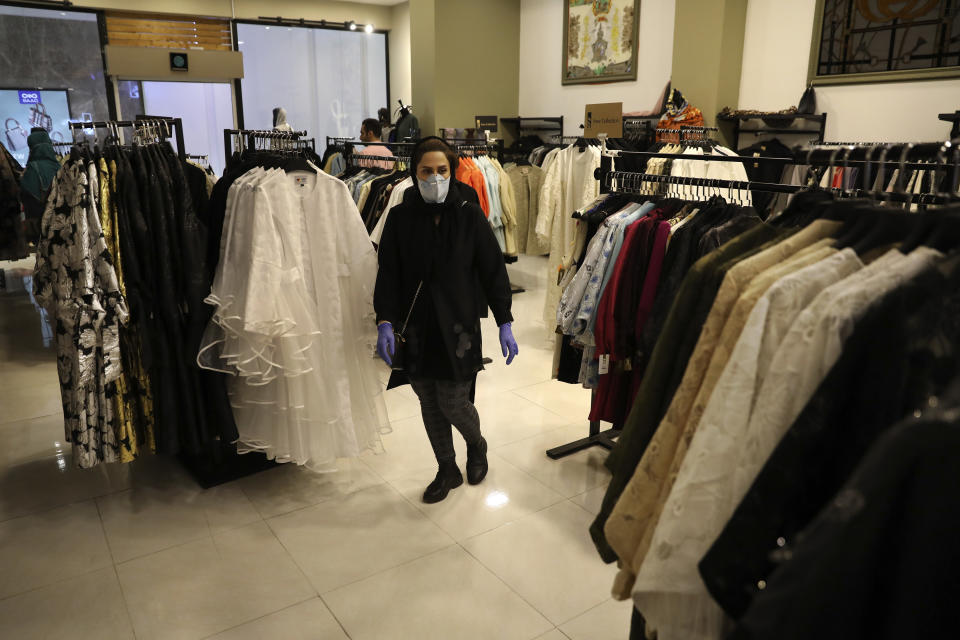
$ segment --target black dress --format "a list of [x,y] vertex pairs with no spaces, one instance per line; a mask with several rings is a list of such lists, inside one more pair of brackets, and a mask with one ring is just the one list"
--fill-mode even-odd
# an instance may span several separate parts
[[[445,203],[426,204],[416,186],[407,190],[402,203],[392,209],[384,229],[379,250],[379,269],[374,297],[377,321],[390,321],[396,331],[400,331],[413,302],[419,283],[423,285],[405,334],[407,345],[405,371],[409,375],[469,382],[482,367],[480,318],[485,299],[499,325],[512,321],[510,285],[501,251],[491,228],[479,206],[475,203],[473,190],[453,178]],[[440,217],[439,225],[433,222],[438,213]]]
[[887,432],[875,444],[844,487],[789,550],[790,559],[775,572],[755,599],[730,640],[895,640],[957,637],[957,598],[960,593],[960,548],[957,544],[957,533],[960,529],[960,465],[956,464],[960,448],[960,405],[955,398],[942,398],[938,411],[917,419],[912,417]]

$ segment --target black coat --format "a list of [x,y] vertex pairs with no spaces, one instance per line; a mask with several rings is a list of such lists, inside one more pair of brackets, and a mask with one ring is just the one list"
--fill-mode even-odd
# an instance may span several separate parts
[[[390,321],[396,331],[401,331],[421,280],[423,285],[406,330],[405,372],[412,375],[435,375],[436,363],[441,363],[452,380],[469,381],[482,367],[480,318],[483,308],[479,300],[486,299],[498,325],[511,321],[511,290],[502,253],[484,213],[474,200],[472,190],[454,179],[445,203],[428,205],[422,198],[416,185],[408,189],[401,204],[391,210],[379,245],[379,268],[374,298],[377,321]],[[439,225],[433,222],[437,212],[441,215]]]

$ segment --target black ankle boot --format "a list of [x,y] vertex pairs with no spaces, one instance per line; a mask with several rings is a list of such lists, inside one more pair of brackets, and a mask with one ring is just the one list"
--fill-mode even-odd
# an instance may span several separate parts
[[485,439],[481,438],[480,443],[473,445],[467,445],[467,461],[466,465],[467,477],[469,484],[474,485],[479,484],[486,477],[488,470],[487,451],[488,447]]
[[450,490],[462,485],[463,481],[463,477],[459,469],[454,461],[440,463],[439,469],[433,482],[426,488],[422,499],[424,503],[429,504],[437,503],[445,499]]

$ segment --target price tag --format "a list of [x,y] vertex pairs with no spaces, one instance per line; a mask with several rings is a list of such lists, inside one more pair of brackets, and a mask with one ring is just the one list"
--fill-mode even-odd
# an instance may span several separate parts
[[599,375],[606,375],[609,371],[609,354],[604,354],[599,357]]

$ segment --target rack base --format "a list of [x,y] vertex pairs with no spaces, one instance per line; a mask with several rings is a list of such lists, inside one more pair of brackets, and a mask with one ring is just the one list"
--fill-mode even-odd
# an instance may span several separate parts
[[546,451],[546,455],[550,458],[556,460],[589,448],[595,446],[601,446],[607,449],[612,449],[615,444],[615,440],[620,434],[620,430],[614,429],[609,429],[605,431],[601,431],[599,421],[591,421],[588,436],[582,439],[575,441],[550,449]]
[[182,454],[178,457],[183,465],[201,487],[206,489],[277,467],[280,464],[268,459],[265,454],[256,452],[239,455],[234,444],[219,443],[212,451],[205,455],[194,455]]

